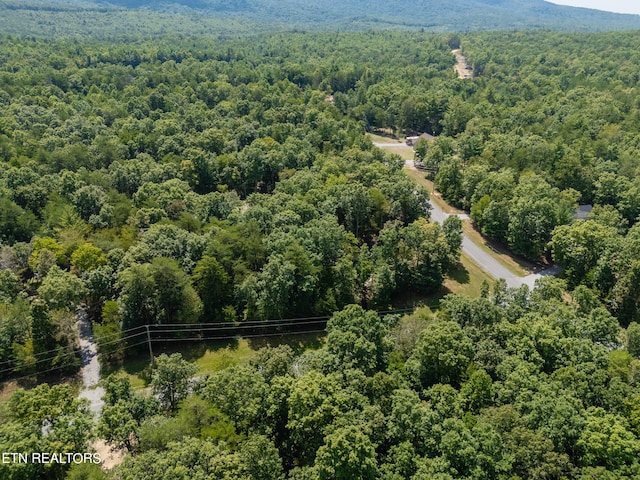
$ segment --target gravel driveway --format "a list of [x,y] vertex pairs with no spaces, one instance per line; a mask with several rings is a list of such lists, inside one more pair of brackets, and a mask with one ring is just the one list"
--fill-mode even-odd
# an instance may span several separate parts
[[91,324],[85,311],[80,309],[77,314],[77,326],[79,334],[81,350],[81,373],[83,384],[83,388],[78,397],[88,399],[90,403],[90,407],[96,418],[100,416],[103,403],[104,388],[96,386],[100,379],[100,365],[98,360],[97,347],[93,339]]

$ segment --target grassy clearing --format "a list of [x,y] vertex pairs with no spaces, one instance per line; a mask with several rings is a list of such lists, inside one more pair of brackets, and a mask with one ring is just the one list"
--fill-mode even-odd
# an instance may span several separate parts
[[482,285],[485,280],[491,286],[495,281],[495,279],[482,270],[479,266],[465,255],[461,254],[460,261],[445,278],[443,285],[439,290],[430,294],[426,295],[410,291],[402,292],[394,297],[393,302],[395,308],[417,308],[427,306],[433,311],[438,311],[440,301],[443,297],[449,294],[463,294],[475,299],[480,296]]
[[413,147],[409,146],[402,140],[396,138],[373,134],[368,134],[371,139],[374,143],[393,144],[397,144],[397,146],[390,146],[378,147],[382,150],[388,153],[395,154],[399,155],[402,159],[407,160],[414,160],[414,151]]
[[128,377],[134,390],[146,388],[145,371],[150,365],[150,358],[148,354],[140,354],[131,357],[121,364],[107,364],[109,365],[102,364],[101,369],[101,376],[103,379],[112,374]]
[[[197,374],[202,375],[214,372],[235,365],[244,365],[249,363],[254,357],[259,349],[266,347],[274,347],[285,344],[290,346],[297,354],[308,349],[316,349],[324,345],[325,339],[324,333],[317,333],[313,334],[293,334],[278,336],[246,339],[242,338],[224,345],[209,343],[203,353],[194,360],[198,370]],[[190,359],[188,354],[183,354],[186,358]]]
[[255,356],[255,350],[251,348],[248,340],[244,339],[240,339],[224,346],[221,345],[217,346],[212,345],[206,348],[203,354],[196,359],[195,363],[198,368],[197,374],[201,375],[214,372],[235,365],[241,365],[248,364],[251,359]]
[[401,145],[390,147],[378,147],[382,150],[388,153],[399,155],[403,160],[414,160],[414,152],[413,147],[408,146],[399,144]]
[[[176,353],[181,353],[183,357],[197,366],[197,375],[202,375],[226,368],[232,365],[245,364],[255,355],[255,351],[250,348],[248,341],[241,339],[236,341],[187,344],[164,346],[153,344],[155,358],[163,353],[169,355]],[[111,374],[121,375],[128,377],[134,389],[139,390],[147,387],[149,379],[150,357],[148,353],[140,353],[139,355],[128,357],[122,364],[103,368],[102,373],[103,379]]]
[[533,264],[519,257],[515,256],[506,249],[498,244],[487,239],[478,232],[472,225],[470,219],[463,223],[463,231],[471,240],[502,263],[510,272],[522,277],[530,274],[533,270]]
[[8,381],[3,383],[2,382],[2,387],[0,390],[0,404],[7,402],[13,393],[20,388],[16,381]]
[[[154,356],[158,356],[164,353],[168,355],[179,352],[187,360],[194,363],[198,369],[196,375],[201,376],[221,370],[234,365],[244,365],[248,364],[260,348],[285,344],[289,345],[295,352],[299,353],[308,349],[316,349],[325,344],[325,332],[310,334],[292,334],[284,336],[278,336],[246,339],[242,338],[226,341],[217,341],[193,343],[181,343],[162,346],[154,344]],[[129,358],[121,365],[113,366],[105,366],[102,371],[103,378],[111,374],[127,376],[131,382],[134,389],[142,389],[147,387],[148,370],[150,365],[150,358],[148,353],[140,353],[139,355]]]
[[[401,142],[400,142],[395,146],[388,146],[378,147],[382,150],[387,153],[399,155],[402,159],[407,160],[414,160],[414,152],[413,147],[408,146]],[[384,137],[380,140],[376,140],[374,141],[389,143],[394,141],[391,139],[386,139],[386,142]]]
[[495,279],[482,270],[479,266],[464,254],[461,254],[460,263],[445,277],[444,287],[452,293],[460,294],[464,294],[475,299],[480,296],[482,284],[485,281],[491,285],[495,282]]

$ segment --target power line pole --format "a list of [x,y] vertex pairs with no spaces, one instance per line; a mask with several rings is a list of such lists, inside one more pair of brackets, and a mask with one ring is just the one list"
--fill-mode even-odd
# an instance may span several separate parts
[[149,349],[150,356],[151,362],[151,364],[153,367],[154,359],[152,348],[150,333],[149,324],[145,325],[147,334],[148,345]]

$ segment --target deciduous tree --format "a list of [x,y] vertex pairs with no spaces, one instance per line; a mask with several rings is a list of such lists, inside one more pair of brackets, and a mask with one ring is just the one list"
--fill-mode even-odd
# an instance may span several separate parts
[[181,353],[175,353],[170,356],[163,354],[156,358],[151,381],[154,392],[158,397],[162,406],[168,410],[175,411],[179,402],[188,396],[190,389],[192,378],[196,371],[196,366],[183,359]]

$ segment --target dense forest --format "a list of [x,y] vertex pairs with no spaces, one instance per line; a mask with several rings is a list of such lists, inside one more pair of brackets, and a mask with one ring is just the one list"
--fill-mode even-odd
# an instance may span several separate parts
[[[0,213],[2,288],[8,321],[2,335],[3,375],[13,370],[25,374],[74,361],[69,327],[76,306],[84,301],[100,340],[103,333],[111,345],[119,331],[126,333],[141,325],[266,319],[327,314],[353,303],[386,310],[395,292],[409,290],[428,292],[438,289],[448,268],[457,261],[461,225],[428,223],[428,195],[402,173],[402,163],[373,148],[363,125],[345,114],[347,93],[365,72],[362,64],[336,69],[353,37],[344,37],[329,61],[319,58],[316,68],[292,59],[283,63],[284,36],[255,48],[244,45],[177,46],[152,44],[112,46],[7,42],[7,57],[1,79],[4,105],[0,138],[3,161]],[[450,70],[451,60],[441,39],[427,36],[414,50],[435,75]],[[324,37],[300,38],[300,53],[323,49]],[[402,42],[402,37],[378,35],[368,48],[379,50],[387,40]],[[40,353],[59,349],[47,362],[38,360]],[[265,54],[274,61],[258,61]]]
[[[640,225],[640,149],[639,34],[481,33],[464,35],[386,32],[344,33],[282,33],[233,41],[197,37],[111,43],[2,37],[0,63],[0,379],[72,373],[78,370],[76,310],[82,307],[92,323],[103,362],[118,363],[133,347],[128,334],[141,326],[226,322],[230,324],[329,314],[326,344],[317,350],[295,351],[285,345],[261,350],[249,361],[194,379],[195,367],[177,355],[158,357],[148,379],[153,396],[135,390],[126,377],[105,378],[105,405],[97,425],[69,385],[19,390],[0,406],[1,451],[85,452],[93,434],[130,453],[108,478],[393,479],[636,478],[640,473],[640,314]],[[436,312],[423,308],[403,317],[375,313],[395,306],[398,296],[430,294],[441,286],[446,273],[457,264],[462,236],[457,216],[440,224],[429,221],[429,195],[403,173],[403,161],[374,147],[366,131],[435,134],[435,140],[418,144],[415,155],[446,200],[467,211],[480,232],[536,263],[554,262],[565,268],[560,278],[544,278],[535,289],[509,289],[499,280],[478,298],[446,295]],[[100,468],[90,465],[8,463],[0,465],[3,478],[104,478]],[[451,49],[461,47],[474,70],[474,79],[457,79]],[[594,205],[587,219],[574,219],[577,204]]]

